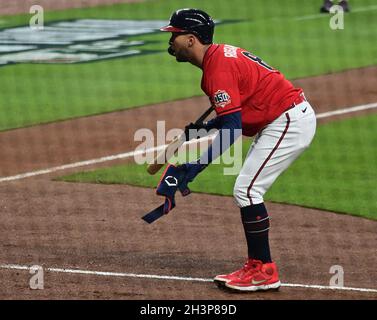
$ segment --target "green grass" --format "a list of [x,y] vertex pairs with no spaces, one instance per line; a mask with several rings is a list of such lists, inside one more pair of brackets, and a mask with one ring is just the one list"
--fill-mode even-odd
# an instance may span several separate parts
[[[162,0],[142,3],[124,4],[91,8],[46,12],[45,22],[79,18],[132,19],[167,19],[172,11],[181,7],[199,7],[210,12],[216,19],[241,19],[241,23],[219,25],[216,31],[215,41],[229,43],[249,49],[280,70],[290,79],[370,65],[377,64],[377,48],[374,44],[377,37],[377,29],[372,27],[377,15],[377,10],[351,13],[345,16],[345,30],[334,31],[329,28],[329,15],[324,15],[314,19],[297,21],[293,18],[316,14],[320,4],[314,1],[309,3],[298,0],[273,1],[255,0],[251,4],[250,0],[216,1],[207,1],[191,0],[185,1]],[[187,64],[178,64],[165,52],[169,35],[161,34],[140,36],[136,39],[157,41],[147,45],[144,49],[165,51],[157,54],[74,65],[20,64],[0,68],[0,130],[4,130],[42,123],[140,106],[194,96],[203,94],[200,88],[201,71]],[[31,15],[0,16],[0,28],[28,24]],[[360,0],[351,7],[355,10],[373,5],[373,0]]]
[[[283,173],[268,192],[265,199],[271,201],[298,205],[360,216],[377,220],[377,190],[376,186],[377,176],[377,115],[358,117],[352,119],[319,126],[314,140],[311,146],[287,171]],[[76,182],[90,182],[110,184],[127,184],[139,186],[155,187],[159,179],[159,175],[151,176],[146,173],[146,166],[130,164],[75,174],[60,178],[61,180]],[[223,165],[211,165],[205,170],[189,185],[194,192],[198,192],[231,196],[236,176],[223,176]],[[245,156],[251,141],[246,141],[243,145],[243,155]]]

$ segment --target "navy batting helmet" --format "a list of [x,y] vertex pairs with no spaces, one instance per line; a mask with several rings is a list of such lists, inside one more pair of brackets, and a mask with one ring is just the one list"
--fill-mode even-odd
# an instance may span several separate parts
[[180,9],[174,12],[171,16],[169,25],[165,26],[160,29],[161,31],[172,32],[192,33],[204,44],[211,44],[213,40],[213,36],[215,24],[211,17],[205,12],[201,10],[197,9]]

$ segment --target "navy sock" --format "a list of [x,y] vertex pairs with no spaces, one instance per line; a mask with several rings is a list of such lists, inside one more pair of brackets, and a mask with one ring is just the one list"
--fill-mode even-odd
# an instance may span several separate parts
[[272,262],[271,257],[269,243],[269,238],[268,234],[269,230],[269,217],[264,203],[260,203],[262,204],[253,205],[241,208],[241,216],[246,238],[247,242],[249,259],[250,258],[262,261],[263,263],[267,263]]

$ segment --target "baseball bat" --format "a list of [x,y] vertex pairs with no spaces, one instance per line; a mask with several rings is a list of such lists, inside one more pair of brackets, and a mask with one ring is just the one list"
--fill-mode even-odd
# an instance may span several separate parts
[[[175,137],[169,145],[163,150],[154,158],[153,163],[149,164],[147,168],[147,172],[152,175],[156,174],[167,162],[176,152],[179,148],[186,140],[184,131],[181,135]],[[194,124],[198,125],[203,123],[207,116],[214,110],[214,106],[210,106],[195,122]]]

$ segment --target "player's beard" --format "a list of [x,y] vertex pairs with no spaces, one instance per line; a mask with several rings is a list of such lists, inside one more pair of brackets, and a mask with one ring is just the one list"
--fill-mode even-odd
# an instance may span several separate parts
[[188,62],[189,60],[188,56],[189,57],[188,53],[186,49],[180,49],[182,50],[175,51],[174,54],[176,58],[176,61],[179,62]]

